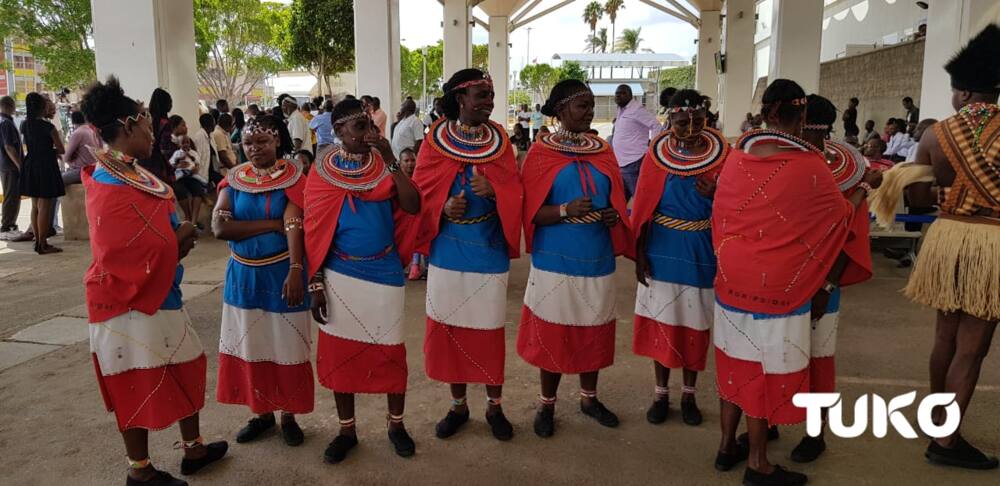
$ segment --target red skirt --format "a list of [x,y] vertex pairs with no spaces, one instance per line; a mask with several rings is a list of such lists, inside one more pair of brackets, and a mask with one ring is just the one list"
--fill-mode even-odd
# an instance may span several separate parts
[[99,385],[107,410],[115,413],[119,431],[138,428],[152,430],[165,429],[180,420],[197,414],[204,406],[205,399],[207,359],[203,354],[191,361],[146,369],[138,368],[107,376],[103,374],[96,353],[91,353]]
[[246,405],[256,414],[263,414],[278,411],[300,414],[312,412],[314,406],[314,379],[310,362],[287,365],[273,363],[268,361],[248,362],[220,352],[217,392],[217,399],[220,403]]
[[635,354],[651,358],[668,368],[674,369],[681,368],[696,371],[703,371],[706,366],[710,337],[709,331],[698,330],[683,326],[667,324],[636,314],[634,324],[633,347]]
[[536,316],[526,304],[522,310],[522,315],[517,340],[517,352],[529,364],[551,372],[566,374],[577,374],[596,371],[612,365],[614,361],[615,345],[615,319],[601,325],[566,325],[547,322]]
[[428,317],[426,321],[426,329],[424,347],[426,373],[431,379],[449,384],[470,383],[492,385],[502,385],[504,381],[505,351],[505,338],[504,329],[475,329],[458,327],[440,323]]
[[406,391],[408,371],[406,359],[406,349],[404,344],[389,345],[368,343],[338,337],[321,331],[319,335],[317,353],[317,371],[321,385],[335,392],[344,393],[369,393],[374,394],[389,393],[400,394]]

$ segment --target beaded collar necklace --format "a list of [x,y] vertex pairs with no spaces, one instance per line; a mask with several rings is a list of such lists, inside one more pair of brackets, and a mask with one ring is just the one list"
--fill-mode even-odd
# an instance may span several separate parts
[[820,149],[805,140],[787,133],[771,129],[757,129],[746,132],[736,143],[736,147],[745,152],[749,150],[755,143],[776,143],[779,147],[786,148],[795,148],[804,151],[810,151],[819,154],[824,153]]
[[1000,111],[1000,105],[982,102],[977,102],[965,106],[960,109],[958,114],[972,132],[972,148],[977,153],[981,153],[980,138],[985,128],[989,123]]
[[91,152],[97,160],[99,167],[103,168],[108,174],[127,185],[146,193],[162,199],[170,199],[174,197],[173,189],[149,171],[135,163],[136,159],[117,150],[110,149],[106,150],[91,148]]
[[480,164],[494,161],[504,154],[510,144],[506,134],[503,130],[491,122],[487,122],[475,127],[463,126],[457,121],[442,118],[431,125],[428,139],[431,146],[444,156],[456,161],[469,164]]
[[685,176],[697,175],[712,170],[724,161],[730,150],[728,142],[721,133],[710,128],[706,128],[698,135],[705,149],[695,153],[680,146],[680,142],[672,132],[668,131],[663,132],[651,143],[651,150],[655,164],[670,174]]
[[243,192],[252,193],[261,193],[291,187],[299,180],[303,172],[296,162],[283,159],[279,159],[269,168],[257,168],[250,162],[243,163],[230,170],[226,180],[234,188]]
[[607,150],[608,146],[607,142],[600,138],[584,132],[573,132],[563,129],[552,133],[539,136],[539,141],[550,149],[565,153],[574,154],[593,154],[602,152]]
[[[381,158],[376,159],[373,153],[361,154],[351,154],[345,151],[342,146],[338,146],[324,157],[322,163],[316,164],[315,169],[324,180],[332,185],[353,192],[361,192],[368,191],[376,187],[390,174]],[[343,162],[358,163],[357,167],[344,167]]]
[[487,129],[485,124],[481,124],[477,126],[472,126],[466,125],[458,121],[453,121],[449,120],[447,124],[448,133],[454,140],[466,145],[479,146],[487,145],[493,143],[493,132]]

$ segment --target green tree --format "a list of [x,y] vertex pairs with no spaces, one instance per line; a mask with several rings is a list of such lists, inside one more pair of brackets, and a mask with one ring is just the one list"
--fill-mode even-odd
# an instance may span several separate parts
[[93,31],[90,0],[0,0],[0,38],[22,40],[28,45],[33,56],[46,67],[40,77],[49,89],[56,90],[62,87],[78,88],[92,82],[96,77],[93,43]]
[[628,53],[636,53],[643,39],[641,37],[641,27],[634,29],[624,29],[622,35],[616,40],[616,48],[619,52]]
[[509,104],[516,106],[526,105],[530,105],[532,101],[532,96],[527,90],[523,89],[514,89],[509,92],[509,98],[508,100]]
[[647,73],[647,79],[658,80],[658,85],[660,89],[668,87],[673,87],[679,89],[693,89],[695,85],[696,66],[692,65],[673,68],[668,68],[653,70]]
[[522,70],[519,76],[522,85],[534,94],[535,99],[544,99],[551,89],[560,79],[560,71],[548,64],[543,63],[541,64],[530,64],[525,66]]
[[558,70],[558,81],[562,81],[568,79],[574,79],[586,82],[588,78],[587,72],[581,67],[579,63],[570,61],[565,61]]
[[587,40],[589,50],[593,53],[605,53],[607,49],[608,45],[607,28],[601,28],[597,33],[589,36]]
[[404,96],[410,96],[416,99],[420,99],[423,93],[423,69],[426,64],[427,82],[427,92],[428,98],[441,95],[441,91],[443,64],[443,41],[439,41],[437,44],[411,50],[401,45],[401,90]]
[[[610,39],[615,40],[615,26],[617,18],[617,14],[619,10],[624,9],[624,0],[607,0],[604,6],[605,13],[607,14],[611,23],[612,29]],[[612,47],[612,52],[614,51],[614,47]]]
[[294,0],[291,9],[288,31],[289,37],[284,54],[289,63],[305,69],[318,78],[318,87],[320,95],[333,92],[328,77],[353,69],[354,62],[354,13],[352,0]]
[[472,67],[479,69],[485,72],[488,72],[488,45],[485,44],[472,45]]
[[583,21],[588,24],[591,30],[592,36],[596,31],[597,24],[604,14],[604,10],[600,3],[596,1],[592,1],[584,7]]
[[285,5],[257,0],[194,0],[196,54],[199,81],[212,97],[239,100],[250,94],[254,87],[263,81],[266,74],[275,72],[285,67],[281,53],[290,50],[288,30],[291,16],[290,9]]

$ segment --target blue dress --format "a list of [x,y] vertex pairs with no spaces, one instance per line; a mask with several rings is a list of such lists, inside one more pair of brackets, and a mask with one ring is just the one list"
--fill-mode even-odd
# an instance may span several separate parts
[[[716,270],[716,259],[712,248],[711,230],[695,231],[684,231],[666,227],[652,222],[646,253],[651,267],[652,278],[659,281],[676,283],[701,288],[712,288]],[[694,221],[711,219],[712,200],[702,195],[695,188],[697,177],[668,174],[663,193],[656,211],[666,216],[683,220]]]
[[437,267],[456,271],[486,273],[501,273],[509,271],[509,258],[495,200],[483,198],[473,193],[471,185],[472,173],[472,165],[467,165],[463,171],[457,175],[449,192],[449,196],[455,196],[463,192],[468,205],[462,219],[473,219],[491,214],[490,218],[482,222],[473,224],[460,224],[451,222],[447,219],[442,219],[438,235],[432,243],[430,249],[429,263]]

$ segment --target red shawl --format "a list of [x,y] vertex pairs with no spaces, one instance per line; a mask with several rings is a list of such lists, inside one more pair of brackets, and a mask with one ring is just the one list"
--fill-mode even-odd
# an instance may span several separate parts
[[89,319],[91,323],[103,322],[134,309],[149,315],[156,314],[172,287],[178,263],[178,242],[170,221],[170,214],[174,211],[175,201],[173,197],[160,198],[125,185],[110,185],[95,181],[92,176],[96,166],[92,165],[82,169],[82,177],[85,188],[92,260],[84,278]]
[[[809,301],[821,286],[848,239],[855,214],[854,208],[840,191],[823,157],[818,152],[790,151],[764,158],[733,149],[724,164],[715,195],[712,219],[713,241],[718,261],[718,271],[715,281],[717,298],[725,304],[754,313],[779,314],[789,313]],[[852,260],[844,276],[849,280],[865,270],[852,267],[859,264]]]
[[[839,286],[847,286],[863,282],[871,278],[873,274],[870,239],[869,235],[870,225],[868,205],[867,200],[863,200],[861,204],[855,209],[854,215],[850,223],[849,235],[843,249],[850,261],[840,278]],[[843,195],[848,196],[852,193],[848,191]]]
[[[314,166],[307,177],[304,195],[304,215],[305,245],[309,276],[314,275],[323,266],[332,243],[343,204],[350,198],[357,198],[366,201],[382,201],[396,197],[396,188],[392,176],[387,176],[374,188],[368,191],[354,192],[336,186],[326,181]],[[413,239],[409,229],[413,225],[405,224],[406,215],[394,201],[395,242],[402,264],[408,264],[413,253]],[[374,153],[378,163],[384,163],[379,155]]]
[[[428,255],[430,244],[438,234],[444,206],[455,178],[465,168],[466,164],[442,154],[429,139],[434,135],[428,132],[418,157],[413,181],[421,191],[422,199],[422,210],[420,214],[417,232],[416,251]],[[505,139],[503,152],[498,159],[475,165],[476,170],[491,183],[496,193],[497,212],[500,218],[510,258],[518,258],[520,254],[521,220],[524,190],[519,176],[513,151],[509,141]],[[505,133],[502,128],[498,133]]]
[[595,154],[566,154],[547,147],[542,143],[535,143],[529,150],[523,165],[522,176],[525,191],[523,221],[526,251],[531,252],[533,236],[535,227],[533,219],[547,197],[558,173],[568,164],[578,160],[585,160],[610,179],[611,183],[610,203],[622,218],[619,224],[610,229],[615,256],[625,255],[629,258],[633,258],[635,248],[634,239],[627,220],[627,210],[624,192],[624,185],[617,162],[610,148]]

